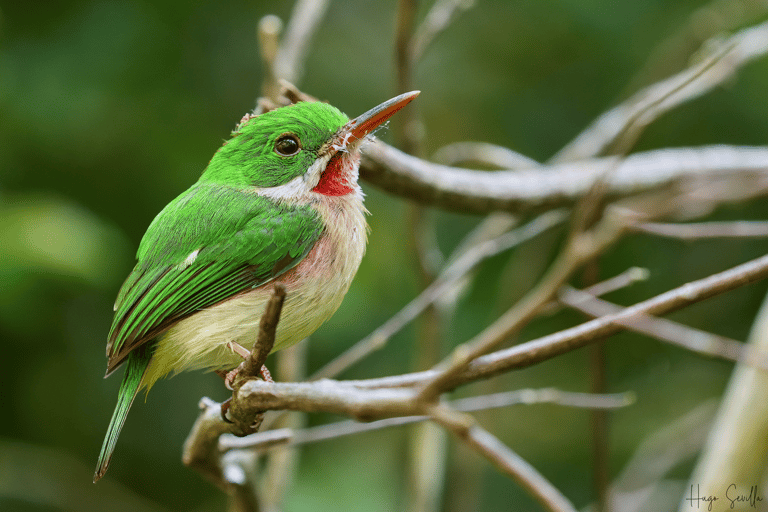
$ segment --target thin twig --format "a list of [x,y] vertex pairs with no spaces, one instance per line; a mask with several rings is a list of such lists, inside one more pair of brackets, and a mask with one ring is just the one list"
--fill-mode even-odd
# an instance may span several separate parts
[[436,0],[427,14],[424,20],[416,30],[411,42],[410,57],[413,62],[419,62],[429,46],[439,34],[447,29],[458,14],[473,7],[474,5],[474,0]]
[[[285,428],[261,432],[244,437],[222,436],[218,445],[220,450],[242,449],[246,448],[263,450],[284,446],[289,447],[307,444],[388,428],[429,420],[429,416],[421,415],[389,418],[365,423],[349,420],[302,429],[291,429]],[[595,395],[588,393],[568,392],[550,388],[542,389],[523,389],[455,400],[448,403],[451,408],[463,412],[471,412],[501,408],[517,405],[554,404],[568,407],[592,409],[616,409],[631,405],[635,399],[633,393],[626,393]]]
[[253,347],[249,357],[245,362],[243,369],[239,372],[238,377],[245,378],[256,378],[260,373],[262,367],[274,345],[276,331],[286,294],[285,286],[281,283],[275,283],[273,293],[260,320],[259,329],[257,340]]
[[639,223],[630,227],[632,231],[685,240],[697,240],[707,238],[763,238],[768,237],[768,222],[762,221],[726,221],[722,222],[710,222],[679,224],[671,223]]
[[258,337],[249,355],[238,372],[233,388],[233,394],[227,416],[233,422],[238,434],[246,435],[258,431],[263,419],[263,413],[247,408],[243,408],[238,398],[238,389],[245,382],[262,374],[263,366],[274,345],[277,326],[279,321],[286,294],[285,286],[281,283],[274,283],[273,288],[273,293],[265,308],[260,320]]
[[570,238],[566,246],[538,284],[516,304],[496,321],[473,339],[459,346],[438,366],[439,374],[420,390],[419,399],[425,402],[432,402],[444,391],[445,385],[465,370],[474,359],[491,351],[518,330],[537,314],[541,308],[553,298],[560,287],[582,264],[590,260],[618,239],[624,231],[627,220],[616,210],[610,210],[590,232],[575,233]]
[[[716,357],[768,370],[768,354],[753,350],[748,345],[726,337],[706,332],[665,319],[646,315],[638,315],[630,319],[622,321],[622,325],[630,330],[644,334],[707,356]],[[607,315],[614,315],[621,312],[623,308],[601,299],[583,291],[578,290],[566,285],[559,293],[559,300],[563,303],[582,312],[594,317],[601,317]]]
[[[644,112],[642,124],[647,124],[671,109],[685,102],[700,96],[732,77],[742,66],[768,52],[768,22],[739,32],[721,43],[711,57],[674,76],[640,91],[627,101],[602,115],[588,128],[562,149],[552,158],[552,162],[574,161],[599,155],[623,133],[636,123],[638,112]],[[674,89],[674,94],[668,94]]]
[[[469,382],[489,378],[516,369],[528,367],[584,346],[600,338],[620,332],[626,328],[619,323],[639,315],[663,315],[768,277],[768,259],[767,255],[699,280],[690,282],[624,309],[615,315],[607,315],[564,330],[477,358],[469,366],[467,370],[456,377],[448,391]],[[436,369],[421,372],[381,378],[344,382],[361,389],[392,387],[409,387],[421,385],[438,375]]]
[[504,234],[494,239],[486,241],[469,249],[441,272],[439,276],[419,295],[381,326],[311,376],[311,380],[330,378],[339,374],[371,353],[382,348],[393,335],[398,332],[429,306],[445,294],[464,276],[484,260],[518,245],[563,222],[567,216],[564,211],[555,210],[544,214],[522,227]]
[[463,414],[442,405],[434,408],[432,414],[433,420],[449,430],[468,446],[487,459],[502,472],[510,477],[520,485],[545,508],[553,512],[576,512],[574,505],[555,487],[531,465],[499,440]]
[[529,169],[537,167],[540,163],[529,157],[505,147],[489,143],[469,141],[465,142],[456,142],[442,147],[435,152],[432,157],[433,161],[444,165],[455,166],[461,164],[472,162],[494,167],[500,169]]
[[303,64],[306,59],[306,55],[310,47],[310,42],[325,14],[329,4],[329,0],[298,0],[294,6],[290,19],[286,28],[284,37],[276,55],[274,67],[276,77],[297,84],[301,79],[303,72]]

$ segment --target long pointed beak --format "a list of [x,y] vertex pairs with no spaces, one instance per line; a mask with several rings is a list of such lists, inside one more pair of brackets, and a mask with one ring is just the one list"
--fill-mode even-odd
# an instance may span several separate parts
[[349,122],[346,127],[350,135],[354,138],[361,139],[392,116],[419,95],[421,91],[414,91],[402,94],[383,103],[373,108]]

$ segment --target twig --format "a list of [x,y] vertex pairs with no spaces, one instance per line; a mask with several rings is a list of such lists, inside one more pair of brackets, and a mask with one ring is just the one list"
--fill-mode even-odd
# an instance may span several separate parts
[[478,163],[502,169],[529,169],[537,167],[540,163],[529,157],[505,147],[483,142],[456,142],[442,147],[434,153],[432,159],[437,163],[454,166],[459,164],[471,162]]
[[632,231],[685,240],[696,240],[706,238],[761,238],[768,237],[768,222],[762,221],[727,221],[723,222],[710,222],[679,224],[669,223],[640,223],[629,227]]
[[647,280],[650,274],[647,269],[638,267],[631,267],[618,275],[595,284],[584,289],[583,291],[593,296],[598,297],[626,287],[634,283]]
[[[488,378],[516,369],[528,367],[586,345],[597,339],[620,332],[626,328],[619,323],[639,315],[663,315],[768,277],[768,259],[767,255],[699,280],[690,282],[627,308],[614,315],[607,315],[561,331],[477,358],[469,366],[467,370],[456,377],[450,384],[449,390],[473,381]],[[360,389],[391,387],[409,387],[421,385],[438,375],[436,369],[420,372],[382,378],[344,382]]]
[[450,356],[443,361],[438,368],[439,374],[421,389],[418,398],[425,402],[432,402],[445,390],[445,386],[459,374],[463,372],[474,359],[491,351],[535,316],[541,308],[553,298],[561,285],[585,262],[590,260],[618,239],[624,230],[627,220],[616,210],[610,210],[591,232],[575,233],[570,238],[566,246],[538,284],[516,304],[496,321],[473,339],[457,347]]
[[[262,508],[267,512],[276,511],[283,509],[285,500],[288,495],[299,462],[300,452],[296,450],[278,449],[270,452],[262,470],[263,475],[260,484]],[[276,355],[277,365],[275,369],[275,380],[280,381],[301,381],[305,376],[305,369],[307,345],[307,340],[303,340],[297,344],[279,351]],[[306,414],[298,412],[279,414],[274,426],[278,428],[302,429],[306,423]],[[270,428],[266,419],[261,430]]]
[[696,281],[691,282],[624,309],[620,313],[604,316],[572,328],[478,358],[455,383],[459,385],[469,380],[474,380],[481,375],[485,378],[517,368],[527,367],[585,345],[596,339],[619,332],[625,328],[620,323],[641,314],[652,315],[662,315],[680,309],[689,305],[768,277],[768,256],[764,256]]
[[407,305],[381,326],[311,376],[311,380],[334,377],[371,353],[383,347],[391,337],[442,296],[459,280],[483,260],[507,250],[538,235],[564,221],[566,217],[565,212],[556,210],[542,215],[527,225],[475,246],[467,251],[441,272],[437,279]]
[[298,0],[294,6],[290,19],[286,28],[285,35],[276,55],[274,67],[276,77],[294,83],[299,82],[303,73],[303,66],[311,40],[326,12],[329,4],[329,0]]
[[205,477],[224,491],[229,490],[227,481],[222,473],[221,462],[216,448],[220,435],[229,431],[229,425],[223,422],[221,416],[221,405],[204,396],[199,402],[200,414],[194,424],[184,444],[182,456],[182,460],[185,465],[198,471]]
[[433,408],[432,419],[450,431],[462,441],[487,459],[502,472],[509,476],[526,490],[548,510],[555,512],[576,512],[575,507],[567,498],[532,466],[494,436],[485,430],[463,414],[443,406]]
[[623,512],[638,512],[648,509],[648,499],[661,480],[674,468],[698,453],[705,441],[717,408],[717,399],[710,399],[660,428],[645,438],[614,482],[611,489],[611,510]]
[[263,420],[263,414],[248,408],[241,408],[240,403],[237,398],[239,388],[243,383],[260,375],[265,361],[274,346],[276,331],[286,294],[285,286],[281,283],[274,283],[273,288],[273,293],[267,304],[260,320],[258,337],[248,357],[239,371],[233,386],[233,395],[227,416],[242,435],[246,435],[257,431]]
[[429,46],[440,33],[447,29],[453,19],[461,12],[469,9],[474,6],[474,0],[436,0],[430,9],[423,21],[416,30],[410,45],[410,59],[414,62],[419,62]]
[[[726,337],[715,335],[668,320],[646,315],[638,315],[630,319],[622,321],[622,325],[630,330],[648,335],[654,338],[671,343],[697,353],[742,363],[768,370],[768,354],[755,350],[744,344]],[[569,286],[565,286],[559,293],[559,300],[569,306],[594,317],[619,314],[623,308],[596,297],[586,292],[577,290]]]
[[[610,157],[510,171],[482,171],[439,165],[407,155],[379,141],[367,145],[361,166],[361,177],[374,186],[402,197],[443,209],[482,214],[500,210],[515,213],[549,209],[572,204],[587,192],[596,178],[616,157]],[[731,197],[752,197],[756,192],[764,194],[768,179],[768,147],[705,146],[697,148],[664,149],[633,154],[624,159],[610,178],[607,192],[609,197],[620,197],[694,181],[734,178],[740,186]],[[728,183],[718,183],[723,188]]]
[[[722,43],[711,57],[674,76],[640,91],[627,101],[602,115],[588,128],[562,149],[552,158],[552,162],[573,161],[593,157],[601,153],[636,122],[638,113],[643,112],[643,124],[647,124],[671,109],[681,104],[704,94],[731,77],[744,65],[768,52],[768,22],[741,31]],[[668,94],[675,89],[674,94]]]
[[285,286],[281,283],[275,283],[273,293],[260,320],[259,329],[257,340],[253,347],[249,357],[245,362],[243,369],[239,372],[238,377],[245,378],[256,378],[260,373],[262,367],[274,345],[276,331],[286,294]]
[[[244,437],[221,436],[218,446],[221,451],[246,448],[263,450],[284,446],[289,447],[313,443],[366,432],[405,425],[428,420],[429,416],[421,415],[389,418],[365,423],[349,420],[297,430],[286,428],[261,432]],[[615,409],[634,404],[634,395],[630,393],[595,395],[587,393],[568,392],[550,388],[544,389],[524,389],[461,399],[449,402],[450,407],[461,412],[471,412],[520,405],[545,404],[549,403],[569,407],[592,409]]]

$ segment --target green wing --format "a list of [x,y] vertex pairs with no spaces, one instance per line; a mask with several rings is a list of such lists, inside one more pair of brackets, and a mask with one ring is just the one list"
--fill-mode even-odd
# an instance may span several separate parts
[[319,215],[309,206],[288,206],[257,195],[252,191],[232,188],[216,184],[198,183],[171,203],[154,219],[141,243],[137,255],[138,263],[120,290],[115,306],[115,315],[107,344],[108,374],[120,365],[132,351],[158,335],[185,317],[244,291],[264,284],[298,264],[310,250],[322,233],[323,225]]

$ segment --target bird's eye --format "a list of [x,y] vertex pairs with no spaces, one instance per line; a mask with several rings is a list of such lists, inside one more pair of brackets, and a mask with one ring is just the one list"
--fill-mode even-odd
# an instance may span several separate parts
[[276,140],[274,148],[279,155],[286,156],[292,156],[296,154],[300,151],[301,147],[299,140],[297,136],[289,133],[290,134],[283,134]]

